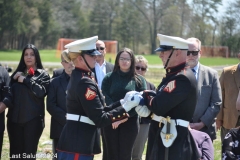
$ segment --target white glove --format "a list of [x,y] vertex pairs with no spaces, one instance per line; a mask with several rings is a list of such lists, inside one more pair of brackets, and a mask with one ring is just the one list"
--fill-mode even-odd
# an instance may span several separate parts
[[124,98],[124,101],[127,101],[128,97],[135,95],[142,95],[142,94],[136,91],[131,91],[127,92]]
[[149,116],[151,112],[147,107],[146,105],[138,105],[135,109],[135,110],[140,117],[148,117]]
[[120,100],[120,102],[122,106],[125,110],[127,112],[129,111],[136,106],[139,105],[140,100],[144,98],[140,95],[131,95],[127,97],[126,96],[126,101],[123,99]]

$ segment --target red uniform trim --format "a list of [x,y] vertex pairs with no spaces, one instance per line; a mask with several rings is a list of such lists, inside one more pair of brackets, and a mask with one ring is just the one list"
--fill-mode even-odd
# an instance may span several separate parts
[[80,154],[79,153],[75,153],[74,158],[74,160],[79,160]]

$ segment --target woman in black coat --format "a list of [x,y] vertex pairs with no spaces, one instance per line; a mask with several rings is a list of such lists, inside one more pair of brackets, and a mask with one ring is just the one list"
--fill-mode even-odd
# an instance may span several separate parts
[[2,102],[8,107],[7,122],[7,128],[9,137],[10,145],[10,159],[27,159],[36,159],[36,153],[39,140],[41,135],[44,128],[44,97],[46,96],[50,79],[49,75],[43,68],[41,61],[39,52],[37,48],[32,44],[27,44],[24,48],[22,52],[21,58],[18,66],[14,73],[11,76],[10,86],[11,88],[11,95],[7,96]]

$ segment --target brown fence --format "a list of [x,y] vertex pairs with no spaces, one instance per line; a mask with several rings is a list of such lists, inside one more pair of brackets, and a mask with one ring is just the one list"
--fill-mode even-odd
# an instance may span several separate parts
[[202,52],[202,56],[207,57],[224,57],[228,58],[229,56],[229,51],[227,46],[202,46],[201,48]]

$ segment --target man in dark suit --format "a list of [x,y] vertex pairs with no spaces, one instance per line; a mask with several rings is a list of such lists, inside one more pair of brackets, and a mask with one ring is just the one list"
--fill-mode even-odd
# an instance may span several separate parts
[[215,123],[215,119],[220,110],[220,106],[222,102],[221,89],[217,71],[213,69],[203,65],[199,63],[199,60],[201,56],[201,42],[199,39],[195,38],[186,39],[194,44],[195,45],[193,45],[189,47],[189,51],[187,53],[187,62],[190,67],[193,71],[197,80],[198,92],[198,99],[194,114],[192,120],[190,124],[191,128],[194,129],[204,132],[208,134],[212,140],[216,139]]
[[[9,75],[7,71],[4,67],[0,66],[0,102],[4,99],[5,95],[8,90],[9,89],[5,89],[7,88],[5,87],[9,85],[9,81],[10,81]],[[2,112],[0,115],[0,156],[1,158],[1,154],[2,148],[3,138],[5,127],[5,112]]]
[[73,62],[66,62],[62,56],[61,58],[62,62],[60,63],[62,64],[64,69],[61,75],[51,80],[49,87],[49,91],[47,97],[47,109],[51,116],[51,121],[50,138],[53,139],[53,143],[52,147],[54,155],[55,155],[56,151],[56,147],[62,130],[66,122],[66,93],[67,87],[71,74],[72,71],[74,67],[72,63]]
[[[105,77],[106,73],[111,72],[113,71],[114,65],[110,63],[105,61],[106,49],[104,42],[100,40],[99,39],[96,43],[96,48],[101,54],[102,55],[98,55],[96,61],[98,62],[95,64],[95,68],[93,70],[95,77],[96,80],[98,84],[99,89],[101,90],[101,86],[103,78]],[[103,153],[102,160],[107,160],[107,151],[105,142],[104,134],[101,134],[102,135]],[[102,129],[101,128],[101,133],[102,133]]]

